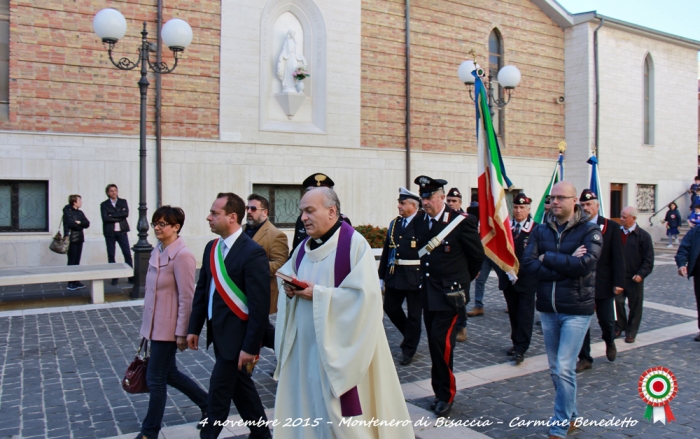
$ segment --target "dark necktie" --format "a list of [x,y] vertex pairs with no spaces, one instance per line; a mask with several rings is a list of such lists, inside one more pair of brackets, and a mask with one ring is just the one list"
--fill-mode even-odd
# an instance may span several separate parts
[[429,229],[433,229],[431,228],[437,223],[437,219],[433,219],[435,218],[431,219]]
[[515,228],[515,232],[514,232],[516,236],[519,235],[521,228],[520,223],[516,223]]
[[405,231],[405,230],[407,226],[407,220],[405,217],[402,222],[401,231],[401,232]]

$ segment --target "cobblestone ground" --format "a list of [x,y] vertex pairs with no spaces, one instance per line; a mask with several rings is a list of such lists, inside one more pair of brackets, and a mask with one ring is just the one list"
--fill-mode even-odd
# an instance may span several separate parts
[[[19,317],[0,317],[0,438],[101,438],[138,431],[147,406],[147,395],[129,395],[121,390],[120,380],[136,349],[142,308],[131,307],[42,314]],[[684,437],[700,437],[700,426],[688,412],[697,411],[700,385],[693,382],[700,357],[700,345],[687,338],[637,349],[621,354],[616,362],[596,361],[594,369],[583,374],[579,380],[579,411],[589,419],[634,417],[640,423],[628,429],[583,428],[576,437],[615,437],[675,434]],[[454,418],[465,419],[493,416],[506,423],[476,429],[492,437],[524,437],[546,433],[546,429],[511,429],[506,425],[513,417],[545,419],[552,413],[553,389],[547,372],[539,372],[516,379],[501,381],[459,392]],[[509,326],[502,295],[496,288],[496,279],[488,279],[485,300],[486,316],[469,319],[469,341],[456,345],[455,370],[462,371],[508,362],[504,352],[509,346]],[[669,367],[678,375],[680,391],[672,406],[678,422],[662,427],[641,419],[645,408],[636,394],[636,382],[642,370],[659,364]],[[674,265],[657,266],[646,284],[646,300],[695,310],[692,283],[677,276]],[[213,363],[213,351],[200,350],[177,353],[179,367],[206,388]],[[165,427],[199,420],[199,410],[183,395],[171,388],[164,418]],[[274,355],[264,348],[254,377],[266,408],[273,408],[276,385],[269,375],[274,368]],[[429,378],[430,362],[424,335],[413,365],[396,367],[403,384]],[[694,320],[690,317],[646,308],[640,333]],[[398,362],[400,335],[386,318],[385,326],[394,357]],[[544,354],[541,333],[536,325],[529,356]],[[55,285],[35,289],[35,300],[44,300]],[[10,301],[13,291],[0,291],[0,303]],[[599,340],[600,332],[594,319],[592,333],[594,340]],[[416,405],[426,405],[428,400],[417,400]]]
[[[700,438],[700,422],[698,418],[700,403],[700,384],[697,379],[700,360],[700,343],[694,342],[692,337],[687,336],[619,354],[615,362],[597,361],[593,369],[577,375],[577,407],[579,415],[588,421],[632,420],[627,426],[611,427],[598,426],[582,427],[572,436],[578,438],[622,438],[627,437],[655,439],[660,438]],[[451,415],[455,421],[493,423],[487,427],[470,427],[493,438],[547,437],[548,427],[517,427],[518,421],[547,420],[553,413],[554,391],[549,372],[545,371],[459,391],[455,399],[455,407]],[[677,377],[679,392],[670,406],[677,421],[663,425],[659,423],[654,424],[643,418],[646,406],[638,394],[638,380],[643,371],[654,366],[664,366],[669,368]],[[426,398],[412,402],[427,409],[433,398]]]

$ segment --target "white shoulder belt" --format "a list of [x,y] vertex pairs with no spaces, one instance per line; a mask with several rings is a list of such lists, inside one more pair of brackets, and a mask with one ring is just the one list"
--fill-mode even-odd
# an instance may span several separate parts
[[451,222],[437,235],[430,240],[424,247],[420,249],[418,253],[420,257],[430,253],[441,244],[445,237],[457,227],[466,217],[465,215],[461,215]]

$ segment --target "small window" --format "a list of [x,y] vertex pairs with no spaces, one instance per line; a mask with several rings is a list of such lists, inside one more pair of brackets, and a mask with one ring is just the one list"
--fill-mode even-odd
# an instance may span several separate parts
[[16,181],[0,180],[0,232],[48,232],[48,181]]
[[[498,29],[493,29],[489,36],[489,59],[488,74],[492,83],[494,99],[503,99],[504,96],[503,89],[497,82],[498,73],[503,66],[503,47],[501,35]],[[497,136],[503,136],[505,129],[505,116],[504,109],[499,109],[495,102],[492,108],[493,112],[493,121],[494,130]]]
[[651,145],[654,143],[654,73],[653,62],[649,53],[646,55],[644,63],[644,80],[643,84],[644,92],[644,134],[644,144]]
[[253,184],[253,193],[260,195],[268,199],[270,204],[269,215],[270,221],[276,226],[280,228],[293,228],[299,215],[299,207],[301,198],[304,192],[304,188],[300,185],[281,185]]
[[656,208],[655,197],[655,185],[637,184],[637,207],[638,213],[654,213]]

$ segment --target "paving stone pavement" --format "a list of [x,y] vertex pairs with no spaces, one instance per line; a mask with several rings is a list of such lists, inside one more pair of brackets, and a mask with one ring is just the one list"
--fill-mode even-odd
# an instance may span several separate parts
[[[700,343],[694,342],[692,337],[687,336],[620,354],[614,364],[603,360],[596,363],[593,369],[577,375],[577,407],[579,415],[588,421],[635,420],[637,424],[623,427],[602,427],[596,426],[582,427],[570,437],[582,438],[623,438],[628,437],[656,439],[661,438],[700,438],[700,422],[698,418],[700,403],[700,383],[697,378],[700,361]],[[538,420],[545,421],[552,415],[554,403],[554,389],[547,371],[458,391],[451,419],[464,422],[491,422],[492,425],[470,427],[493,438],[514,438],[547,437],[548,427],[517,427],[518,421]],[[654,366],[664,366],[669,368],[677,378],[679,391],[671,406],[676,421],[665,425],[658,423],[654,424],[643,418],[646,406],[638,394],[638,380],[643,371]],[[410,402],[424,408],[429,407],[432,397]]]
[[[142,307],[128,307],[52,313],[0,318],[0,438],[102,438],[138,432],[148,401],[148,395],[128,395],[121,390],[120,380],[128,364],[133,358],[139,338]],[[678,359],[663,363],[679,375],[679,408],[687,406],[697,409],[697,399],[682,399],[698,393],[688,378],[697,372],[699,344],[680,339],[660,346],[642,348],[625,354],[614,364],[597,360],[594,370],[582,375],[579,410],[589,418],[606,413],[620,417],[633,412],[641,422],[644,407],[638,397],[634,400],[625,386],[637,379],[642,370],[655,364],[652,360]],[[546,372],[538,372],[527,376],[460,391],[455,415],[470,419],[495,413],[503,419],[518,415],[548,417],[552,408],[552,384]],[[455,371],[464,371],[508,362],[503,352],[509,347],[509,326],[502,294],[496,288],[495,279],[488,279],[485,300],[486,315],[468,320],[469,342],[456,345]],[[646,284],[647,300],[695,310],[692,283],[679,277],[672,265],[656,267]],[[170,388],[163,424],[170,427],[199,420],[199,410],[183,395]],[[177,353],[179,367],[206,388],[213,363],[213,351]],[[274,368],[274,357],[270,351],[264,349],[254,377],[266,408],[273,408],[276,385],[269,375]],[[429,378],[430,362],[424,335],[413,365],[396,367],[402,384]],[[692,317],[646,308],[640,332],[692,321]],[[541,435],[544,430],[518,430],[514,433],[504,428],[481,429],[490,437],[525,437],[531,434]],[[396,362],[400,354],[398,347],[401,336],[386,318],[385,327]],[[693,429],[688,437],[700,437],[700,425],[689,421],[684,424],[680,422],[664,427],[658,435],[674,432],[682,426]],[[575,437],[621,437],[619,431],[583,430]],[[536,325],[530,355],[544,354],[542,337]],[[599,340],[600,332],[594,319],[592,333],[594,341]]]

